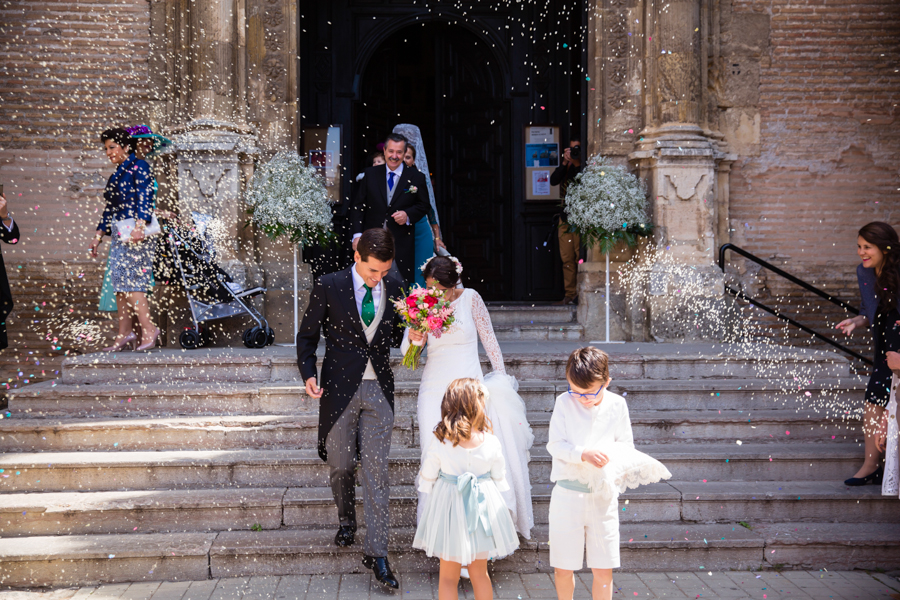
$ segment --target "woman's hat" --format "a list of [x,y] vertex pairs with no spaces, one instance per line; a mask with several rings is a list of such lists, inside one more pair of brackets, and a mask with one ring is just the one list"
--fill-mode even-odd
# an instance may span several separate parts
[[139,125],[127,128],[128,133],[137,140],[142,139],[151,139],[153,142],[153,149],[151,154],[154,154],[166,147],[172,144],[171,140],[161,135],[153,133],[151,129],[145,125]]

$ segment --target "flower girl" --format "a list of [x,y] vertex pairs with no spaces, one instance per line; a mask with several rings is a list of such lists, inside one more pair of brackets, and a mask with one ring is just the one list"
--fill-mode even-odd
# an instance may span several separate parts
[[487,571],[487,560],[507,556],[518,548],[518,537],[508,509],[500,493],[508,488],[500,442],[492,433],[485,411],[487,388],[476,379],[461,378],[450,382],[441,402],[441,421],[433,431],[439,442],[431,445],[422,464],[419,476],[419,491],[429,494],[426,506],[415,535],[412,546],[440,559],[439,600],[457,599],[461,567],[467,566],[476,600],[492,599],[492,587]]

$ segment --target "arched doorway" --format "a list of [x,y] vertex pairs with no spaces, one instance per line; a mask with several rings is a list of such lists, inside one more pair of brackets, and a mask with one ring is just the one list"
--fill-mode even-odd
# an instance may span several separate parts
[[465,266],[464,281],[489,300],[507,300],[513,296],[513,254],[512,233],[513,219],[510,112],[502,70],[489,44],[463,27],[434,22],[410,26],[391,35],[374,51],[361,76],[358,100],[354,104],[353,128],[361,142],[355,145],[354,159],[361,169],[377,145],[397,123],[411,123],[420,127],[431,169],[442,232],[449,249]]

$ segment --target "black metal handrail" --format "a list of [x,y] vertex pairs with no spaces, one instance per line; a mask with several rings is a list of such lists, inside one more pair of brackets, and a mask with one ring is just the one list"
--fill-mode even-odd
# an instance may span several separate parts
[[[851,305],[790,274],[745,250],[730,243],[720,246],[718,262],[724,274],[725,268],[725,253],[730,250],[746,258],[801,287],[813,293],[853,314],[858,315],[860,311]],[[725,290],[738,298],[766,311],[778,318],[827,343],[863,362],[868,365],[873,366],[873,361],[866,357],[830,338],[817,332],[772,308],[771,308],[748,296],[744,292],[725,285]]]

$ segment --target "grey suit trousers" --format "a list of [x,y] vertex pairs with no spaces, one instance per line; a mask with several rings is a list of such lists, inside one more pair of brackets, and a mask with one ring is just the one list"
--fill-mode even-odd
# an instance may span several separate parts
[[366,535],[364,545],[364,553],[369,556],[388,557],[389,507],[389,456],[394,417],[393,410],[384,395],[377,380],[363,380],[347,408],[338,419],[326,438],[327,463],[330,468],[330,481],[341,525],[357,528],[355,492],[357,453],[361,456],[362,467],[360,473],[363,495],[363,505],[366,522]]

